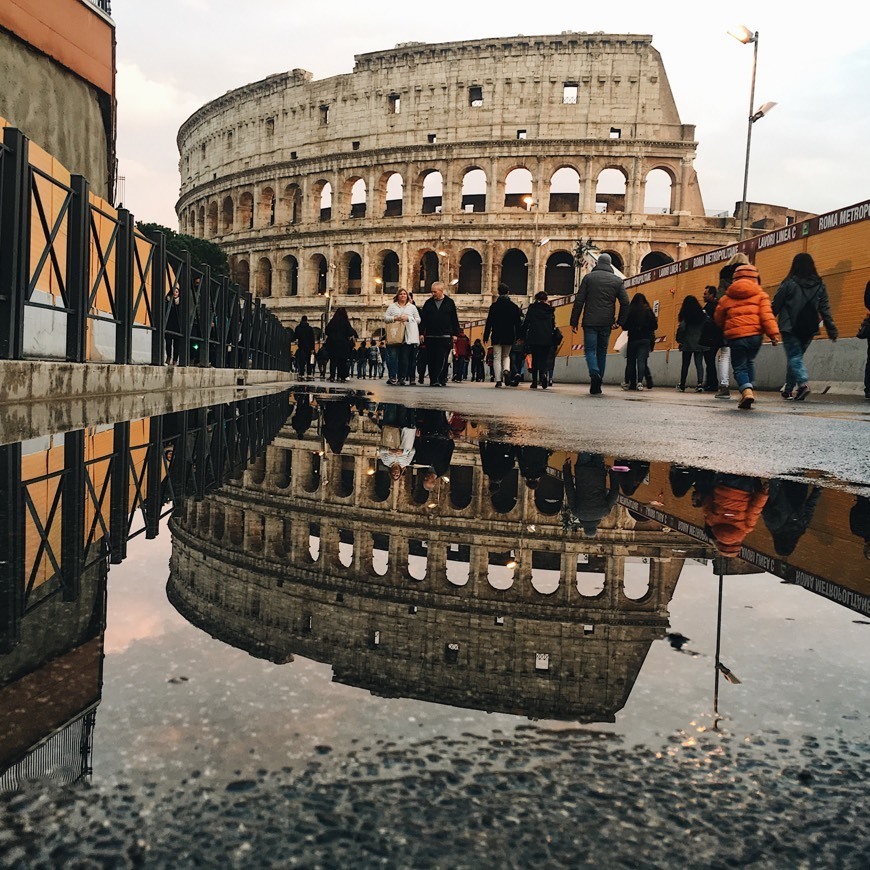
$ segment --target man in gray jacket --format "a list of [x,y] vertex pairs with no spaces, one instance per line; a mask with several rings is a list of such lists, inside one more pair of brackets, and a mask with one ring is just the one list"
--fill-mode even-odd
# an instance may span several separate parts
[[[582,280],[572,309],[570,321],[572,332],[576,333],[582,315],[584,350],[590,377],[590,394],[600,395],[611,331],[617,328],[624,322],[629,301],[623,282],[614,272],[610,255],[602,253],[593,269]],[[619,312],[615,314],[617,300],[619,304]]]

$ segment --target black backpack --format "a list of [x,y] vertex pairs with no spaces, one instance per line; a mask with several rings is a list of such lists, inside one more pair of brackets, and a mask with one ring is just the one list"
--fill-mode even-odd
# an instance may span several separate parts
[[805,341],[815,336],[819,330],[819,315],[815,303],[815,296],[812,299],[806,300],[793,321],[792,326],[792,332],[799,339]]

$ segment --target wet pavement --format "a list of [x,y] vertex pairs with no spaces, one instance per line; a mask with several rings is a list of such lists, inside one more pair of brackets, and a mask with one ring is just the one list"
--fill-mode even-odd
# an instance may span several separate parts
[[[700,452],[636,430],[635,401],[583,396],[580,386],[509,400],[499,391],[452,389],[328,393],[315,387],[30,439],[0,446],[3,622],[0,626],[0,862],[5,866],[452,866],[653,866],[864,867],[869,844],[863,815],[870,755],[867,701],[870,675],[870,493],[860,457],[847,468],[831,459],[866,422],[861,407],[825,401],[798,410],[797,433],[770,446],[747,436],[739,463],[715,448]],[[727,413],[682,398],[700,443],[720,438]],[[752,423],[766,432],[796,413],[772,400]],[[674,415],[675,400],[662,392],[643,411],[656,426]],[[807,455],[825,459],[798,463],[790,451],[818,432],[835,433]]]

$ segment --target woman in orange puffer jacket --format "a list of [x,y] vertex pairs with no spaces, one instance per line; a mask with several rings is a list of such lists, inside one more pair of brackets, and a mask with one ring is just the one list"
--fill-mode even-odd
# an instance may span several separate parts
[[776,319],[772,311],[770,298],[761,286],[759,274],[756,268],[750,264],[737,266],[732,282],[718,304],[714,314],[714,321],[723,329],[726,340],[731,350],[731,363],[741,396],[738,406],[742,410],[750,409],[754,401],[753,382],[755,371],[754,361],[761,346],[764,333],[770,338],[773,345],[779,344],[780,336]]
[[710,493],[703,498],[702,505],[706,530],[714,540],[721,555],[730,557],[737,556],[744,540],[755,527],[763,509],[768,500],[768,484],[757,478],[729,475],[722,475],[717,478],[716,484]]

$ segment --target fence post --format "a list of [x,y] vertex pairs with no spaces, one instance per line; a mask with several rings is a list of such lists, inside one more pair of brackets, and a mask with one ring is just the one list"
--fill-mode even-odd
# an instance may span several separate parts
[[215,365],[220,368],[227,367],[228,322],[227,314],[228,306],[228,293],[229,281],[227,276],[221,276],[218,280],[215,309],[214,313],[218,343],[216,350]]
[[167,293],[166,282],[166,271],[167,267],[165,238],[163,233],[155,232],[151,240],[154,246],[152,257],[152,269],[151,273],[152,285],[151,297],[152,323],[154,329],[152,335],[152,365],[163,365],[165,358],[165,331],[167,311],[166,297]]
[[232,368],[239,368],[239,351],[241,324],[240,297],[238,285],[232,284],[230,291],[230,302],[229,331],[232,348],[229,363]]
[[159,530],[159,523],[162,503],[163,447],[163,416],[153,416],[150,420],[149,444],[147,450],[146,492],[144,509],[145,517],[145,539],[152,539],[158,536]]
[[199,288],[198,311],[198,320],[201,332],[201,339],[197,362],[200,367],[209,367],[211,352],[212,327],[211,282],[210,267],[206,264],[203,268],[203,273]]
[[242,319],[241,340],[241,346],[242,358],[239,364],[239,368],[246,369],[251,368],[251,344],[252,322],[252,294],[248,292],[243,293],[244,307]]
[[61,539],[61,576],[62,600],[66,602],[76,601],[80,594],[84,555],[83,551],[85,538],[84,529],[85,496],[84,473],[84,430],[78,430],[64,434],[64,470],[61,514],[62,518]]
[[129,210],[121,208],[118,212],[119,229],[116,250],[115,290],[115,312],[117,320],[115,361],[118,365],[131,363],[132,329],[133,256],[133,217]]
[[3,555],[0,565],[0,653],[9,653],[20,639],[20,623],[24,608],[25,581],[24,576],[24,520],[25,512],[21,482],[21,443],[0,446],[0,551]]
[[23,355],[24,308],[29,264],[30,208],[28,140],[18,129],[7,127],[3,133],[2,177],[0,181],[0,269],[0,359],[21,359]]
[[112,564],[120,564],[126,556],[129,527],[130,453],[130,439],[129,422],[114,424],[114,431],[112,473],[110,499],[110,560]]
[[87,338],[90,289],[90,274],[91,223],[90,218],[89,184],[86,178],[80,175],[72,175],[70,180],[71,198],[68,220],[67,243],[67,302],[71,310],[67,316],[66,359],[71,362],[84,362],[87,358]]
[[188,366],[190,362],[191,338],[191,303],[190,296],[192,292],[190,258],[189,252],[184,251],[179,267],[179,271],[176,277],[180,292],[181,345],[179,359],[180,366]]

